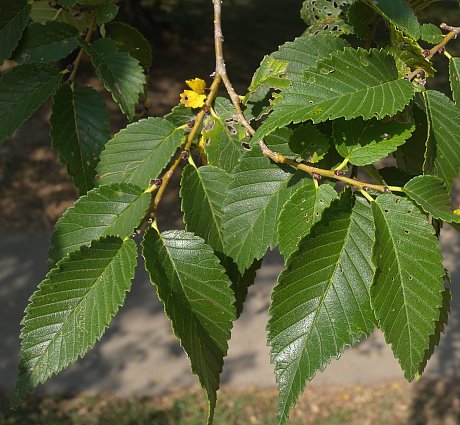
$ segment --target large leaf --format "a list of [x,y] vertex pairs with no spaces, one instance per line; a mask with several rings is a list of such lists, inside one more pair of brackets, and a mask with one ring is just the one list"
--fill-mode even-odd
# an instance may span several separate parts
[[281,208],[296,188],[297,175],[293,176],[293,170],[272,163],[268,158],[264,157],[259,148],[255,146],[251,151],[247,152],[241,157],[240,162],[232,174],[233,180],[224,204],[222,224],[224,239],[224,250],[236,263],[241,273],[252,264],[254,259],[261,259],[269,247],[273,248],[276,243],[276,226]]
[[449,62],[449,74],[453,100],[458,107],[460,107],[460,58],[452,58]]
[[105,32],[106,36],[115,41],[116,44],[121,51],[126,52],[139,61],[142,66],[148,68],[152,63],[152,49],[149,43],[143,35],[135,28],[127,24],[120,22],[113,22],[105,25]]
[[158,177],[182,142],[183,131],[177,130],[173,124],[165,119],[151,117],[129,125],[118,133],[114,138],[107,143],[105,149],[101,154],[101,160],[97,168],[99,180],[99,185],[115,182],[123,182],[132,183],[141,187],[146,187],[150,180]]
[[358,119],[346,121],[342,119],[334,121],[334,137],[337,151],[353,165],[362,166],[370,164],[388,156],[389,153],[393,152],[409,138],[415,129],[414,125],[410,123],[403,123],[395,121],[384,122],[373,119],[367,121],[357,118]]
[[287,259],[296,250],[300,240],[310,233],[312,226],[320,220],[325,209],[329,207],[332,201],[337,197],[337,193],[332,187],[327,184],[323,184],[317,188],[311,181],[306,187],[300,187],[288,200],[281,211],[277,228],[277,239],[280,251],[283,256]]
[[281,100],[274,105],[274,111],[261,126],[253,139],[253,144],[277,128],[291,124],[311,120],[316,123],[343,117],[348,120],[353,118],[362,117],[366,120],[373,118],[381,119],[386,116],[391,116],[402,110],[410,101],[414,94],[414,88],[410,82],[399,78],[394,60],[390,55],[375,49],[368,51],[361,49],[346,48],[342,51],[335,52],[317,62],[317,66],[306,69],[303,80],[295,80],[291,86],[281,92]]
[[49,252],[50,261],[52,265],[68,254],[79,249],[83,246],[89,246],[92,241],[108,235],[118,236],[122,238],[132,235],[133,231],[139,224],[149,207],[151,195],[134,185],[124,183],[101,186],[92,190],[77,200],[73,207],[69,208],[58,221],[51,237],[51,244]]
[[453,181],[458,175],[460,168],[460,139],[458,136],[460,133],[460,111],[450,99],[442,93],[428,89],[425,94],[426,101],[429,118],[431,125],[431,136],[428,145],[428,150],[434,152],[433,168],[430,173],[440,177],[444,182],[449,193],[453,186]]
[[28,26],[18,47],[14,54],[15,60],[21,63],[44,63],[56,61],[67,56],[78,47],[78,30],[74,27],[68,24],[61,22],[49,21],[43,25],[39,23],[33,23]]
[[216,402],[216,392],[219,386],[219,378],[228,347],[227,342],[230,337],[230,332],[235,315],[235,299],[228,279],[212,250],[201,238],[182,231],[170,231],[159,234],[152,228],[145,233],[143,244],[143,253],[145,264],[151,280],[155,284],[159,298],[163,302],[166,313],[171,321],[175,335],[179,338],[182,346],[189,356],[193,373],[198,375],[202,387],[206,390],[210,405],[208,422],[211,423]]
[[28,20],[30,12],[30,5],[28,5],[26,0],[17,0],[13,1],[7,0],[0,0],[0,66],[4,60],[9,58],[18,44]]
[[450,203],[450,194],[447,193],[444,183],[440,178],[433,176],[417,176],[410,180],[404,187],[404,192],[427,213],[431,214],[434,218],[442,220],[449,223],[460,223],[460,216],[453,213]]
[[331,35],[305,35],[297,38],[292,42],[287,42],[279,47],[278,51],[274,52],[270,56],[280,61],[287,62],[287,78],[290,80],[299,80],[303,79],[305,70],[309,67],[315,66],[318,60],[331,53],[342,49],[349,45],[344,39],[335,37]]
[[32,65],[25,65],[17,66],[0,75],[0,142],[13,133],[16,129],[20,127],[25,120],[54,93],[62,80],[62,76],[56,67],[49,65]]
[[271,347],[271,360],[275,365],[275,372],[280,391],[279,410],[279,424],[284,424],[290,411],[303,391],[307,381],[311,380],[317,371],[323,370],[333,357],[338,357],[347,345],[352,346],[359,342],[361,337],[372,332],[375,322],[370,300],[370,289],[374,274],[374,267],[371,260],[374,240],[374,230],[371,211],[367,202],[358,197],[353,204],[350,192],[347,192],[324,212],[323,221],[313,228],[311,234],[301,241],[299,248],[288,260],[287,269],[279,276],[278,283],[273,292],[268,329],[268,341]]
[[138,102],[139,96],[144,91],[144,87],[146,80],[143,70],[138,61],[125,52],[121,51],[112,39],[100,39],[89,46],[85,46],[85,50],[90,57],[97,74],[104,84],[105,88],[111,93],[113,98],[119,105],[122,112],[130,119],[134,118],[135,107]]
[[420,36],[420,25],[415,14],[411,7],[407,4],[405,0],[379,0],[377,3],[371,0],[367,0],[367,3],[371,4],[374,8],[377,11],[385,17],[389,21],[397,27],[403,30],[414,39],[418,40]]
[[380,196],[372,203],[376,228],[376,245],[374,253],[374,260],[377,266],[377,274],[372,290],[373,305],[380,328],[383,332],[387,343],[392,345],[393,354],[398,358],[406,378],[410,380],[415,378],[424,359],[425,351],[429,348],[430,338],[435,332],[440,313],[444,288],[443,280],[445,273],[438,241],[431,226],[425,217],[410,200],[390,194]]
[[113,236],[92,243],[91,247],[85,247],[59,262],[56,268],[51,270],[30,299],[22,322],[19,373],[17,384],[12,400],[12,405],[17,406],[28,391],[68,366],[86,353],[102,335],[125,298],[126,293],[130,288],[137,259],[136,244],[131,240],[123,241]]
[[81,195],[94,187],[96,172],[96,167],[101,152],[105,144],[110,138],[110,126],[108,112],[100,94],[90,87],[77,88],[73,90],[67,85],[63,85],[53,98],[52,113],[50,121],[51,125],[51,135],[53,148],[58,152],[61,161],[67,165],[68,172]]

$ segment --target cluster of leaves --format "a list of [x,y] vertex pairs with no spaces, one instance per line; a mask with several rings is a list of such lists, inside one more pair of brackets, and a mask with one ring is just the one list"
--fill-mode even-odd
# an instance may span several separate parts
[[[42,12],[43,2],[7,4],[0,0],[0,59],[12,56],[18,64],[0,76],[0,134],[5,138],[53,92],[52,140],[82,196],[58,221],[51,239],[49,272],[31,298],[22,323],[19,377],[12,405],[17,405],[27,392],[84,355],[102,335],[129,291],[137,260],[136,235],[143,234],[141,244],[145,265],[174,330],[211,403],[208,422],[212,422],[220,376],[233,322],[237,319],[265,252],[277,245],[287,264],[273,292],[268,327],[268,341],[280,391],[279,424],[283,424],[309,380],[348,346],[352,346],[379,327],[409,381],[421,374],[439,339],[448,317],[450,293],[438,241],[439,232],[444,222],[460,227],[460,215],[451,209],[451,191],[460,167],[460,58],[449,58],[452,97],[425,88],[425,78],[435,72],[420,41],[442,46],[454,35],[444,36],[435,25],[418,23],[417,13],[431,2],[392,0],[305,1],[301,14],[310,25],[305,34],[264,58],[242,100],[244,117],[257,130],[251,139],[229,100],[215,96],[218,74],[203,110],[178,105],[164,118],[150,117],[131,124],[110,139],[103,102],[94,90],[65,84],[66,72],[44,62],[61,60],[77,48],[89,56],[99,77],[127,117],[132,118],[145,81],[138,59],[144,64],[144,40],[131,38],[133,30],[100,19],[116,6],[108,1],[62,1]],[[180,194],[185,230],[159,231],[154,212],[171,175],[186,156],[189,162],[182,170]],[[265,145],[282,160],[273,161],[259,148]],[[77,8],[83,21],[72,23]],[[391,166],[375,167],[384,158]],[[94,41],[97,23],[102,37]],[[348,187],[334,187],[338,179]],[[369,183],[360,182],[364,172]],[[80,34],[89,29],[84,41]]]

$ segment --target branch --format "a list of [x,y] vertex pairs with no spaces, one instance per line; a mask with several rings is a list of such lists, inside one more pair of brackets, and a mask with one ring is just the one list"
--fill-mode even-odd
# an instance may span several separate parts
[[[288,165],[292,167],[306,172],[316,179],[318,179],[322,176],[341,181],[349,185],[356,187],[360,190],[365,191],[372,189],[380,192],[397,191],[402,191],[402,188],[394,186],[389,186],[370,184],[346,177],[343,172],[336,170],[327,170],[315,167],[292,160],[270,149],[263,140],[259,140],[259,145],[264,156],[266,156],[276,163]],[[229,79],[226,70],[225,62],[223,54],[223,37],[221,21],[221,0],[212,0],[214,7],[214,32],[215,44],[216,66],[216,76],[220,75],[232,102],[238,121],[248,132],[252,137],[255,133],[255,130],[244,117],[240,103],[240,99]]]
[[[72,86],[73,87],[75,80],[76,74],[82,58],[83,57],[84,49],[80,47],[80,50],[76,58],[72,64],[71,69],[72,67],[72,71],[69,77],[69,80]],[[85,44],[90,43],[93,33],[97,26],[96,23],[96,16],[94,15],[92,19],[86,35],[84,40]]]

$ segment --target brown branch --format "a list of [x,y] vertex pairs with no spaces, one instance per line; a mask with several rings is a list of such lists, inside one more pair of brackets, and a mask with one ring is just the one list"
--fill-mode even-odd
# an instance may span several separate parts
[[[82,59],[84,53],[84,49],[80,47],[80,50],[77,56],[72,65],[72,71],[69,77],[69,80],[73,87],[78,68]],[[85,44],[89,43],[90,42],[95,29],[96,29],[97,25],[96,24],[96,18],[97,17],[93,16],[86,35],[84,40]]]
[[[264,156],[266,156],[276,163],[288,165],[292,167],[306,172],[312,176],[323,176],[340,181],[364,191],[371,189],[381,192],[394,191],[402,191],[401,187],[371,184],[346,177],[341,173],[336,171],[323,169],[315,167],[289,159],[282,155],[273,151],[267,146],[263,140],[259,140],[259,145]],[[238,120],[241,125],[247,129],[248,133],[252,136],[256,133],[244,116],[240,104],[240,99],[231,83],[227,74],[223,52],[223,36],[221,22],[221,0],[213,0],[214,10],[214,30],[215,44],[216,66],[216,75],[220,75],[232,102]]]
[[[433,58],[436,53],[441,52],[445,49],[445,47],[451,40],[456,38],[459,33],[460,35],[460,27],[453,27],[446,24],[442,23],[439,28],[450,31],[444,38],[442,42],[430,49],[425,57],[426,60],[429,61]],[[420,74],[424,72],[423,68],[419,67],[412,72],[407,75],[406,79],[410,81],[416,77]]]

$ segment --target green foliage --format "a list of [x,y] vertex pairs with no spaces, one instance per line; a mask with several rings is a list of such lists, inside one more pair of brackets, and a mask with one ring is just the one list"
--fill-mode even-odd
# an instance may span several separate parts
[[[287,265],[277,281],[269,308],[268,339],[280,393],[278,424],[283,425],[308,382],[334,358],[379,327],[410,381],[420,375],[439,342],[448,319],[450,296],[437,238],[444,221],[460,229],[460,208],[451,209],[451,191],[460,169],[460,95],[459,58],[449,57],[449,75],[452,97],[425,87],[426,79],[437,78],[432,56],[455,38],[452,32],[447,37],[432,23],[418,23],[426,6],[434,2],[414,0],[304,0],[300,14],[308,25],[304,34],[263,58],[245,93],[239,96],[224,77],[229,97],[217,97],[224,67],[220,36],[216,38],[216,76],[210,88],[193,79],[190,89],[165,117],[146,117],[145,70],[152,65],[152,48],[136,29],[116,19],[119,6],[110,0],[0,1],[0,62],[7,58],[0,76],[0,142],[6,139],[51,96],[51,142],[82,197],[56,222],[49,252],[50,271],[30,299],[22,324],[19,375],[13,405],[17,406],[29,391],[85,354],[101,336],[129,290],[137,258],[135,235],[143,235],[142,249],[146,268],[174,330],[209,400],[209,425],[212,421],[223,364],[233,323],[240,315],[266,250],[278,247]],[[157,211],[174,173],[180,173],[180,194],[185,230],[159,231]],[[110,118],[101,93],[77,83],[83,58],[130,122],[114,136],[110,132]],[[205,107],[186,107],[191,96],[207,97]],[[216,35],[222,30],[216,18]],[[382,168],[382,159],[393,164]],[[213,0],[217,11],[221,1]]]

